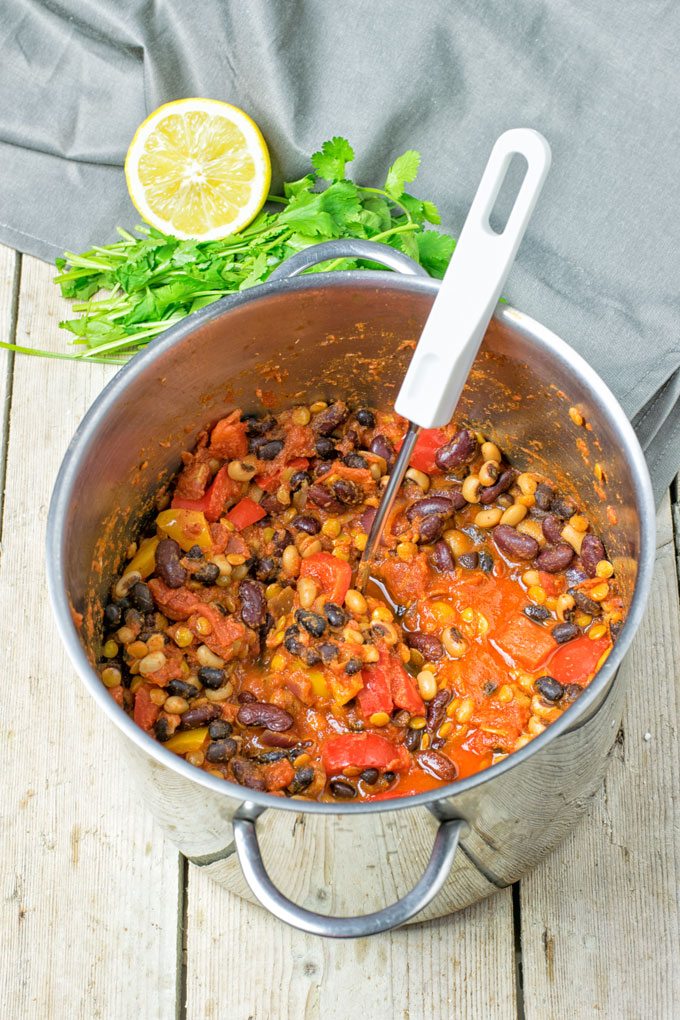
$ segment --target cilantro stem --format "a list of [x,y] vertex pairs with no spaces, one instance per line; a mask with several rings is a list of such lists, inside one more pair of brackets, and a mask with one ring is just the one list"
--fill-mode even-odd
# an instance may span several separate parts
[[402,209],[409,222],[413,222],[409,210],[398,201],[389,195],[389,193],[382,189],[361,186],[357,189],[362,192],[377,194],[385,198],[386,200]]

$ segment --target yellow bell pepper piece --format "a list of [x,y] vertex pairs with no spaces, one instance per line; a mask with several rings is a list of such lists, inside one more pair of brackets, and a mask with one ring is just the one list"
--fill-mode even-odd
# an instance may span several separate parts
[[202,548],[209,548],[212,543],[209,527],[203,512],[183,509],[169,509],[161,512],[156,519],[157,526],[166,536],[175,540],[183,550],[187,551],[197,544]]
[[137,552],[126,568],[126,573],[137,571],[141,574],[142,578],[146,578],[152,574],[155,568],[155,559],[156,549],[160,540],[157,536],[147,539],[142,542]]
[[208,735],[208,727],[201,727],[194,729],[185,731],[174,734],[163,746],[178,754],[184,754],[201,749],[205,740]]
[[316,670],[310,670],[308,674],[312,687],[314,693],[316,697],[322,697],[327,698],[329,694],[328,686],[323,672]]
[[346,675],[342,677],[330,676],[328,682],[331,689],[332,695],[337,704],[344,705],[354,697],[363,688],[364,684],[360,672],[352,676]]
[[443,627],[451,625],[455,620],[455,611],[451,605],[442,601],[435,601],[430,604],[429,608],[435,621],[439,627]]

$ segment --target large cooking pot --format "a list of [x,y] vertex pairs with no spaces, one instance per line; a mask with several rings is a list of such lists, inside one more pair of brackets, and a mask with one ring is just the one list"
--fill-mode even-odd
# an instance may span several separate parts
[[[318,246],[292,258],[264,285],[219,301],[171,328],[116,375],[88,412],[68,449],[55,486],[48,523],[47,567],[50,595],[61,635],[84,684],[120,739],[143,801],[181,852],[221,884],[262,904],[284,921],[311,933],[340,937],[362,936],[455,911],[517,880],[569,832],[602,781],[621,718],[624,689],[616,674],[642,617],[653,568],[654,509],[646,464],[633,430],[612,394],[593,370],[560,338],[506,303],[497,308],[457,412],[510,452],[517,467],[541,467],[577,498],[604,539],[630,610],[609,660],[583,695],[539,737],[492,768],[446,787],[415,796],[381,802],[337,804],[291,800],[243,788],[192,767],[139,729],[106,692],[95,669],[102,600],[122,562],[122,552],[152,508],[152,493],[179,468],[180,455],[204,425],[239,406],[252,411],[342,394],[379,407],[389,408],[439,285],[407,258],[381,245],[342,241]],[[363,271],[297,275],[316,262],[342,256],[369,258],[399,272]],[[591,428],[576,427],[567,413],[572,404],[580,409]],[[606,483],[594,476],[595,463],[603,465]]]

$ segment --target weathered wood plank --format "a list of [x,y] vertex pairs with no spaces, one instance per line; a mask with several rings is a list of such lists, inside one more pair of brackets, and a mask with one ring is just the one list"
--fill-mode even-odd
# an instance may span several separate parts
[[368,939],[343,942],[329,941],[307,936],[280,923],[263,910],[216,885],[197,869],[189,869],[187,972],[187,1020],[318,1020],[363,1020],[367,1017],[448,1020],[452,1017],[491,1020],[516,1018],[511,890],[506,890],[455,916]]
[[[120,766],[114,737],[82,688],[61,647],[52,622],[44,578],[44,528],[50,492],[65,447],[85,411],[113,370],[96,364],[90,366],[16,356],[8,450],[4,537],[0,567],[0,619],[9,624],[3,637],[6,691],[0,746],[1,793],[0,856],[3,862],[0,925],[3,935],[1,1000],[5,1017],[174,1018],[177,953],[178,856],[151,822]],[[51,281],[54,269],[31,258],[23,258],[17,336],[19,341],[64,350],[64,335],[56,327],[66,308]]]
[[680,996],[680,922],[678,896],[680,885],[680,841],[678,829],[679,776],[678,721],[680,665],[680,612],[673,546],[670,536],[670,509],[667,495],[660,512],[659,533],[667,539],[659,546],[653,591],[647,615],[624,666],[621,679],[628,684],[627,704],[619,745],[603,788],[588,815],[571,837],[521,884],[522,942],[526,1020],[603,1017],[632,1020],[645,1016],[666,1019],[676,1015]]
[[[0,339],[13,343],[16,323],[16,301],[21,261],[21,256],[10,248],[0,245]],[[12,389],[13,355],[9,352],[0,352],[0,522],[2,518],[2,510],[4,498],[4,476],[6,460],[9,409]]]

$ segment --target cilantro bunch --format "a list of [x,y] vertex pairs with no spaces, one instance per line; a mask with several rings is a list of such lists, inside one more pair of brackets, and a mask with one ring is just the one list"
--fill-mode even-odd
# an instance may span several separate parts
[[[119,363],[142,348],[154,337],[180,319],[225,295],[261,284],[285,258],[313,244],[337,238],[363,238],[393,246],[417,261],[434,277],[442,278],[456,242],[450,236],[424,228],[426,223],[438,224],[441,219],[433,203],[415,198],[404,190],[417,176],[421,155],[410,149],[390,166],[383,188],[360,186],[347,178],[347,166],[355,157],[348,140],[336,136],[311,157],[312,171],[299,180],[284,185],[282,196],[270,195],[268,205],[247,228],[220,241],[202,242],[178,239],[146,226],[137,228],[138,238],[119,228],[120,241],[79,254],[68,252],[56,262],[60,274],[55,278],[65,298],[73,299],[76,316],[59,324],[73,334],[82,351],[65,357]],[[338,269],[375,268],[377,264],[341,258],[313,268],[310,272]]]

